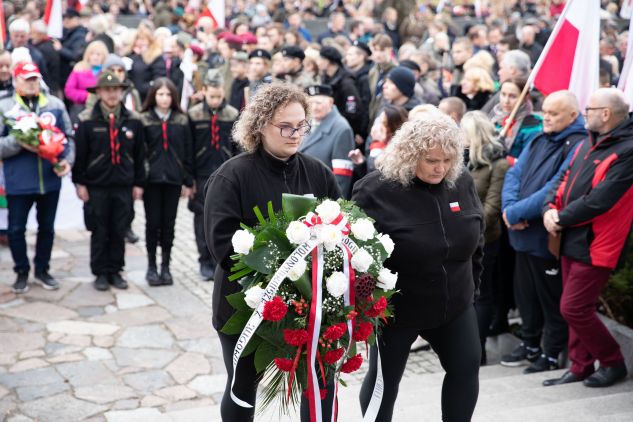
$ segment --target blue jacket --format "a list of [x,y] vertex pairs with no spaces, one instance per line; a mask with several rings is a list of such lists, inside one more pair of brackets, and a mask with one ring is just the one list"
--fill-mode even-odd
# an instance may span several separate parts
[[[41,158],[36,154],[20,147],[13,137],[9,133],[11,128],[0,121],[0,157],[4,164],[6,194],[14,195],[43,194],[61,189],[61,179],[54,173],[52,164],[47,160]],[[73,130],[64,104],[56,97],[40,94],[37,113],[40,117],[45,114],[54,117],[55,125],[66,135],[68,143],[64,146],[64,150],[58,158],[65,158],[72,166],[74,159],[74,146],[72,138]],[[0,100],[0,109],[6,118],[13,120],[18,115],[31,112],[16,93],[14,96]]]
[[542,222],[541,212],[544,200],[547,194],[561,174],[568,166],[578,142],[587,136],[583,118],[580,114],[575,121],[561,132],[548,134],[542,132],[533,139],[523,150],[513,167],[507,172],[502,193],[502,207],[510,224],[515,224],[527,220],[529,225],[525,230],[509,230],[509,236],[510,244],[516,251],[547,258],[552,257],[547,248],[547,233]]

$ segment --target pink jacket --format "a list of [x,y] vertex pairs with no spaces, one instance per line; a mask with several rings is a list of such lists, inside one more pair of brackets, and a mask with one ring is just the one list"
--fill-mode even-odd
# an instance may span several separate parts
[[96,86],[98,77],[93,74],[92,70],[79,71],[73,70],[70,74],[65,86],[64,91],[65,97],[74,103],[81,105],[85,104],[89,94],[87,88]]

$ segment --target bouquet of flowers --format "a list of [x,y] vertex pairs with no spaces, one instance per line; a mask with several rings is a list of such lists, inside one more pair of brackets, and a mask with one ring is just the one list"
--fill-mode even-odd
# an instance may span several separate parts
[[59,166],[57,157],[64,150],[64,146],[67,142],[65,134],[52,123],[51,119],[46,116],[41,117],[33,113],[16,116],[15,120],[6,120],[6,124],[11,127],[10,135],[11,133],[19,143],[32,147],[38,147],[38,155],[52,163],[56,169],[61,170]]
[[[243,226],[232,238],[235,255],[231,257],[235,262],[228,280],[240,282],[243,290],[226,298],[236,311],[221,330],[226,334],[240,334],[233,356],[234,377],[238,358],[254,353],[255,369],[264,376],[263,409],[279,398],[282,412],[297,403],[302,391],[308,396],[312,421],[321,421],[320,403],[328,393],[323,387],[328,383],[335,388],[333,410],[336,414],[336,393],[341,373],[352,373],[360,368],[364,358],[357,350],[356,343],[374,344],[379,329],[391,314],[389,299],[395,292],[397,275],[382,266],[395,246],[389,236],[377,233],[372,220],[351,202],[326,200],[283,194],[282,211],[275,213],[269,201],[267,220],[258,208],[253,209],[260,223],[255,227]],[[232,400],[244,407],[252,407],[234,395],[231,390]]]

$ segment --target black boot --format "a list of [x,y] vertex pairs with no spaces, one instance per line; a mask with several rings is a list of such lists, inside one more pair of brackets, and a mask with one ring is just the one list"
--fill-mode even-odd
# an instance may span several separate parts
[[148,268],[146,274],[146,280],[150,286],[157,286],[161,285],[161,281],[157,271],[156,260],[155,255],[148,255]]
[[162,255],[161,274],[160,276],[162,285],[173,285],[173,278],[170,272],[169,268],[170,264],[171,248],[162,247]]

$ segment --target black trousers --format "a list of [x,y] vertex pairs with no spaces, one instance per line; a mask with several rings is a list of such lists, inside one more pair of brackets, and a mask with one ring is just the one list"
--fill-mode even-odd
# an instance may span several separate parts
[[549,357],[556,357],[566,346],[568,334],[567,324],[560,313],[560,300],[562,293],[562,276],[559,262],[554,259],[543,258],[517,251],[515,269],[515,297],[523,322],[522,326],[523,338],[526,345],[532,347],[539,347],[542,339],[544,353]]
[[196,179],[196,192],[189,208],[191,209],[194,214],[194,231],[196,243],[199,255],[199,263],[208,263],[214,268],[216,264],[210,253],[205,239],[204,226],[204,188],[208,178],[202,178],[200,179]]
[[[230,395],[231,381],[233,373],[232,358],[234,349],[239,336],[229,336],[218,331],[218,336],[220,340],[222,349],[224,363],[228,374],[227,382],[221,404],[221,417],[223,422],[248,422],[254,420],[255,408],[244,408],[233,402]],[[254,361],[254,354],[241,358],[237,366],[238,377],[235,381],[234,390],[233,390],[237,397],[255,406],[257,388],[260,378],[256,373]],[[331,405],[334,393],[334,385],[332,380],[323,388],[327,388],[327,395],[325,399],[321,401],[323,421],[330,421],[332,409]],[[305,395],[302,393],[300,409],[301,421],[307,422],[310,421],[308,402]]]
[[[405,369],[411,345],[418,335],[427,340],[437,354],[446,373],[442,387],[442,420],[446,422],[470,422],[478,398],[479,386],[478,374],[481,356],[481,351],[475,309],[471,306],[455,319],[440,327],[420,330],[416,328],[385,326],[379,338],[381,368],[384,384],[383,396],[376,421],[381,422],[391,421],[401,379]],[[366,412],[376,383],[377,369],[377,347],[371,346],[369,368],[360,391],[360,402],[363,416]]]
[[514,282],[515,252],[509,243],[508,230],[505,224],[501,224],[502,231],[499,248],[499,254],[496,267],[496,272],[493,278],[494,290],[493,289],[494,299],[494,308],[493,323],[496,329],[508,330],[508,311],[516,307],[514,296]]
[[496,273],[496,267],[499,254],[499,247],[500,243],[498,240],[492,242],[486,243],[484,247],[483,266],[483,271],[481,275],[480,294],[475,303],[475,307],[477,315],[479,330],[479,334],[482,345],[485,344],[486,337],[489,335],[489,329],[493,319],[495,307],[495,282],[494,277]]
[[181,192],[181,187],[177,185],[165,184],[148,184],[144,190],[143,200],[146,218],[146,247],[149,259],[155,259],[157,247],[160,243],[162,253],[163,266],[169,264],[171,251],[175,234],[175,224],[179,200]]
[[89,207],[84,207],[84,211],[91,213],[90,217],[86,219],[91,221],[92,228],[91,237],[90,263],[93,274],[100,275],[117,273],[121,272],[124,266],[125,243],[124,238],[130,219],[130,212],[132,205],[132,186],[126,187],[96,187],[88,186],[89,200]]

